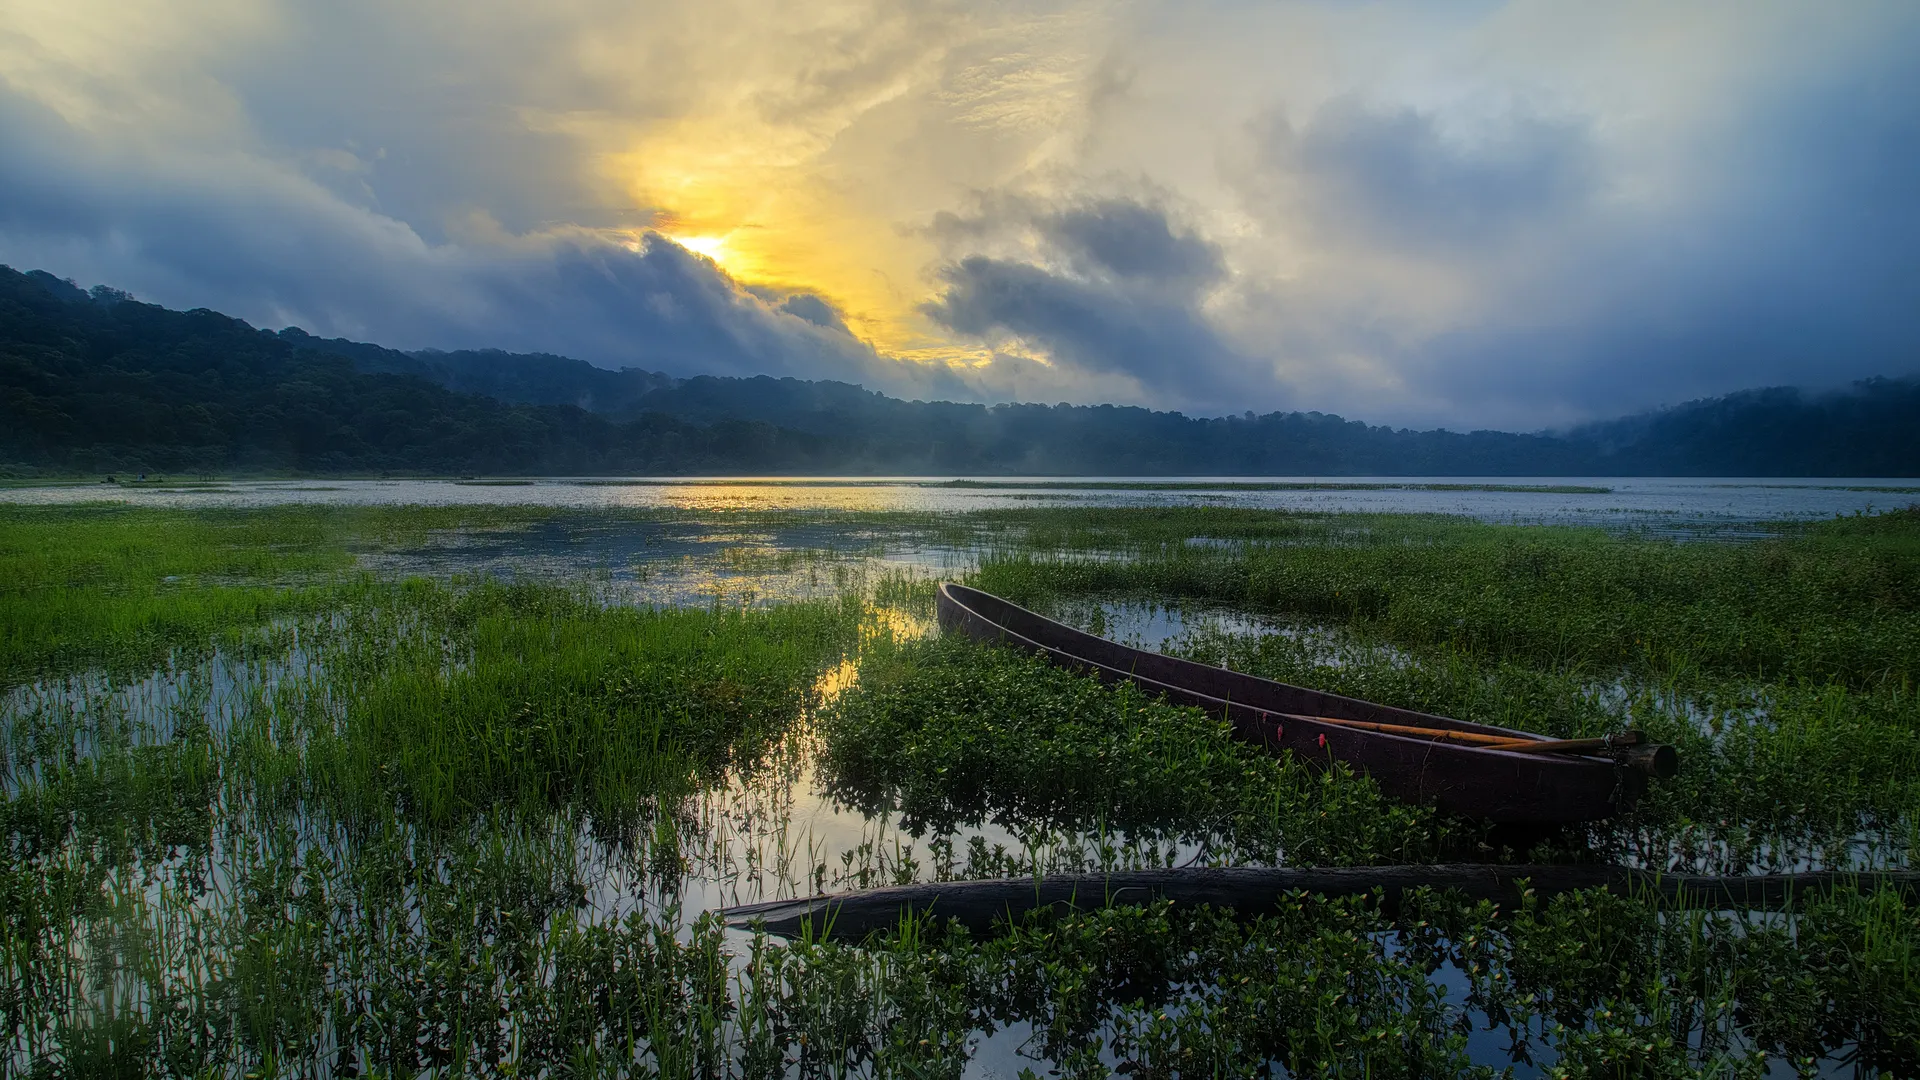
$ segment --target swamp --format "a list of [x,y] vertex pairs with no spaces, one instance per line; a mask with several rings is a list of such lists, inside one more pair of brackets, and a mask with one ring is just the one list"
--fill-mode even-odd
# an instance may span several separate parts
[[[1287,894],[1256,918],[1174,903],[1038,910],[981,933],[922,916],[856,941],[817,927],[791,940],[721,920],[726,906],[893,884],[1173,867],[1591,863],[1708,875],[1913,869],[1920,854],[1920,508],[1686,531],[1181,499],[1132,506],[1050,497],[973,509],[707,505],[561,506],[515,501],[510,487],[496,501],[407,504],[0,503],[0,1076],[412,1076],[1045,1077],[1349,1076],[1750,1077],[1920,1075],[1920,902],[1894,889],[1833,887],[1777,911],[1684,910],[1602,889],[1497,903],[1417,890],[1390,912],[1372,898]],[[1216,717],[935,631],[933,589],[957,579],[1104,636],[1319,690],[1567,739],[1637,730],[1679,749],[1683,769],[1614,819],[1522,839],[1384,797],[1366,776],[1236,743]]]

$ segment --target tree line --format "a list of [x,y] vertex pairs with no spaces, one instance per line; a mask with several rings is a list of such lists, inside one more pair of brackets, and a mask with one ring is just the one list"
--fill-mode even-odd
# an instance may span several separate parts
[[846,383],[769,378],[675,377],[636,369],[611,371],[563,357],[483,351],[407,353],[358,342],[320,339],[295,329],[272,333],[212,311],[171,311],[105,288],[84,291],[47,273],[0,271],[0,464],[52,471],[580,474],[784,473],[1070,475],[1648,475],[1915,476],[1920,467],[1920,379],[1876,379],[1827,395],[1780,388],[1749,391],[1555,434],[1397,430],[1310,411],[1205,418],[1133,407],[899,401]]

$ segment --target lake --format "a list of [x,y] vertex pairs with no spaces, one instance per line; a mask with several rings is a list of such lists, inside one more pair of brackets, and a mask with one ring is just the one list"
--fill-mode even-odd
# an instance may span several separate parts
[[1454,514],[1491,522],[1582,524],[1667,531],[1718,531],[1763,521],[1820,519],[1905,506],[1920,501],[1920,479],[1832,478],[1190,477],[993,478],[923,477],[843,478],[813,477],[700,479],[643,477],[619,479],[545,478],[540,479],[248,481],[35,485],[0,488],[0,501],[54,504],[110,499],[169,506],[262,506],[286,504],[533,505],[581,509],[814,510],[954,512],[1054,505],[1157,506],[1200,504],[1313,511]]

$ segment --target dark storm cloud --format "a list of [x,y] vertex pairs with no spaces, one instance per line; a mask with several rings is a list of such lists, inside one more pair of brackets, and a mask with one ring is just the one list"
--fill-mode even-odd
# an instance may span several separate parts
[[1029,264],[975,256],[942,270],[947,289],[925,311],[954,332],[988,341],[1010,335],[1045,349],[1052,360],[1091,373],[1126,374],[1177,399],[1196,381],[1211,386],[1220,382],[1223,364],[1235,359],[1182,295],[1133,290],[1060,275]]
[[825,298],[811,292],[797,292],[759,285],[746,285],[745,291],[776,309],[804,320],[816,326],[842,333],[851,333],[847,326],[843,313]]
[[1191,233],[1176,233],[1162,209],[1128,200],[1110,200],[1038,216],[1034,224],[1054,246],[1071,256],[1083,273],[1109,274],[1119,278],[1171,283],[1190,282],[1205,284],[1219,279],[1225,271],[1219,247]]
[[1598,187],[1598,156],[1583,123],[1523,116],[1511,118],[1469,137],[1447,135],[1437,117],[1408,108],[1374,108],[1349,95],[1321,107],[1297,133],[1283,113],[1272,114],[1258,124],[1264,167],[1270,175],[1290,181],[1309,228],[1334,234],[1351,233],[1390,247],[1448,247],[1504,240],[1514,231],[1552,220],[1592,198]]
[[0,139],[10,150],[0,158],[0,232],[10,263],[59,266],[63,274],[129,288],[144,299],[176,306],[210,306],[263,326],[298,325],[316,334],[364,339],[395,347],[491,348],[562,353],[610,366],[637,366],[677,373],[776,374],[851,379],[902,392],[965,392],[954,380],[882,359],[849,334],[835,310],[809,293],[763,299],[740,287],[712,263],[653,233],[631,246],[579,228],[459,244],[428,244],[407,225],[346,201],[324,186],[243,154],[196,158],[130,149],[103,150],[37,104],[0,91]]
[[1173,224],[1164,208],[1138,200],[1117,198],[1052,206],[1038,200],[1003,197],[985,199],[978,214],[940,216],[933,231],[951,246],[1025,247],[1022,257],[965,254],[940,269],[943,291],[922,310],[950,332],[992,344],[1013,341],[1044,351],[1052,363],[1083,375],[1128,377],[1163,405],[1212,400],[1246,379],[1247,362],[1223,341],[1200,309],[1208,289],[1226,276],[1219,246]]
[[746,292],[709,261],[651,233],[637,251],[587,235],[552,238],[516,258],[486,261],[473,275],[491,305],[514,314],[490,333],[508,338],[512,349],[534,349],[532,337],[551,337],[553,325],[569,325],[569,354],[593,359],[629,356],[639,364],[679,373],[753,374],[811,374],[836,370],[859,375],[860,346],[844,333],[770,305]]
[[849,332],[841,313],[824,299],[812,293],[798,293],[787,297],[779,303],[779,309],[820,327],[845,333]]

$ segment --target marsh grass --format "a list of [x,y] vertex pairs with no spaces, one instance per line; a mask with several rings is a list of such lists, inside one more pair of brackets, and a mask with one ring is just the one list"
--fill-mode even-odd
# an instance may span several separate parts
[[[1612,536],[1596,530],[1502,526],[1402,517],[1331,519],[1183,508],[1130,521],[1116,511],[1038,516],[1025,533],[1032,548],[1062,550],[1054,557],[1016,549],[984,558],[975,583],[1030,606],[1073,595],[1150,596],[1165,602],[1206,602],[1361,625],[1402,646],[1448,645],[1471,653],[1543,666],[1776,679],[1838,680],[1856,686],[1912,687],[1920,657],[1920,510],[1822,523],[1754,544],[1683,543]],[[1130,558],[1083,558],[1071,553],[1089,547],[1124,551]],[[1233,541],[1225,545],[1194,546],[1192,536]]]
[[821,761],[830,791],[870,814],[896,811],[909,832],[944,832],[985,821],[1012,827],[1040,825],[1083,832],[1164,833],[1203,848],[1195,857],[1295,864],[1421,861],[1438,849],[1441,825],[1430,812],[1394,802],[1345,769],[1321,770],[1290,757],[1274,758],[1233,740],[1224,723],[1195,709],[1171,706],[1128,686],[1112,688],[1016,653],[949,640],[911,643],[867,657],[859,684],[836,701],[823,725]]
[[1600,852],[1661,869],[1735,873],[1906,864],[1920,799],[1920,730],[1915,723],[1917,704],[1903,688],[1857,690],[1833,683],[1653,680],[1630,677],[1598,678],[1583,669],[1544,669],[1508,660],[1490,662],[1445,646],[1408,652],[1348,635],[1329,653],[1325,636],[1233,634],[1201,628],[1169,647],[1192,659],[1387,704],[1566,738],[1592,737],[1635,727],[1678,747],[1685,766],[1677,779],[1653,786],[1628,818],[1593,830],[1587,839]]
[[[283,644],[325,659],[284,680],[259,680],[219,730],[201,721],[210,697],[205,683],[185,688],[162,710],[134,716],[98,686],[87,709],[59,709],[87,688],[45,693],[10,719],[6,751],[5,874],[0,893],[7,981],[0,991],[10,1068],[195,1072],[228,1061],[309,1074],[351,1068],[476,1068],[523,1062],[649,1061],[685,1075],[708,1071],[721,1019],[713,1002],[712,929],[683,944],[677,915],[636,911],[619,898],[658,877],[669,895],[685,870],[677,835],[691,798],[727,775],[751,771],[812,702],[819,677],[857,638],[861,604],[790,605],[774,610],[643,610],[606,608],[584,593],[551,586],[409,584],[383,593],[381,605],[278,634]],[[606,906],[585,911],[590,892],[608,887],[608,858],[629,877]]]
[[[1648,898],[1576,893],[1507,910],[1426,894],[1389,921],[1371,901],[1289,897],[1259,921],[1164,905],[1039,914],[980,938],[922,919],[859,943],[729,933],[700,909],[739,876],[787,890],[1184,860],[1378,863],[1429,858],[1478,836],[1427,811],[1384,802],[1364,778],[1251,754],[1205,717],[986,648],[913,639],[926,632],[932,585],[923,574],[831,578],[829,560],[747,557],[756,568],[826,575],[844,595],[832,601],[651,610],[616,605],[600,579],[387,581],[354,571],[355,553],[424,545],[451,530],[524,530],[554,511],[368,509],[189,512],[86,508],[0,513],[9,637],[0,838],[0,1072],[12,1075],[958,1076],[988,1036],[1061,1075],[1497,1075],[1511,1062],[1555,1076],[1913,1075],[1920,1070],[1920,910],[1897,894],[1838,889],[1780,915],[1669,912]],[[1474,719],[1574,736],[1638,725],[1683,745],[1688,771],[1651,794],[1635,817],[1544,853],[1678,866],[1911,865],[1916,844],[1912,626],[1916,521],[1911,514],[1788,529],[1753,545],[1688,544],[1573,530],[1514,530],[1433,518],[1053,509],[948,518],[848,517],[864,539],[908,536],[981,550],[980,583],[1041,607],[1108,599],[1211,605],[1310,633],[1193,632],[1169,647],[1210,662]],[[843,799],[874,815],[857,843],[793,834],[794,791],[817,765]],[[684,515],[715,530],[819,525],[820,515]]]
[[[1556,484],[1408,482],[1276,481],[1083,481],[989,481],[964,479],[944,482],[932,486],[967,489],[1038,489],[1144,491],[1385,491],[1389,490],[1579,494],[1606,494],[1614,489],[1604,486]],[[1875,489],[1870,490],[1914,490],[1914,489]]]
[[[1916,660],[1920,660],[1920,516],[1911,511],[1778,530],[1776,538],[1748,544],[1684,543],[1571,529],[1529,529],[1403,518],[1262,519],[1236,511],[1145,512],[1137,523],[1105,513],[1049,514],[1030,533],[1042,550],[1000,550],[984,558],[975,584],[1044,610],[1081,611],[1086,598],[1152,596],[1158,603],[1224,607],[1337,632],[1244,634],[1197,630],[1167,647],[1195,659],[1390,704],[1563,737],[1587,737],[1636,726],[1680,747],[1686,767],[1677,782],[1657,786],[1633,817],[1590,838],[1601,850],[1663,868],[1737,871],[1903,864],[1912,857],[1920,803],[1920,702],[1915,699]],[[1224,541],[1200,546],[1176,538],[1188,532]],[[1125,558],[1086,556],[1102,550],[1131,551]]]
[[369,583],[353,572],[355,547],[416,545],[437,530],[455,526],[515,528],[548,515],[523,508],[280,507],[269,510],[170,510],[103,504],[56,508],[0,506],[0,688],[91,667],[121,673],[149,670],[180,648],[187,658],[205,655],[211,646],[268,621],[368,601]]
[[359,687],[343,732],[308,746],[309,769],[336,799],[394,788],[409,811],[432,823],[448,823],[500,804],[532,809],[578,802],[603,821],[613,822],[663,789],[674,795],[718,780],[728,768],[751,770],[806,707],[817,675],[851,645],[861,617],[860,605],[785,605],[774,609],[640,610],[602,607],[583,595],[537,586],[489,587],[459,597],[449,613],[460,642],[450,650],[431,638],[406,641],[388,668]]

